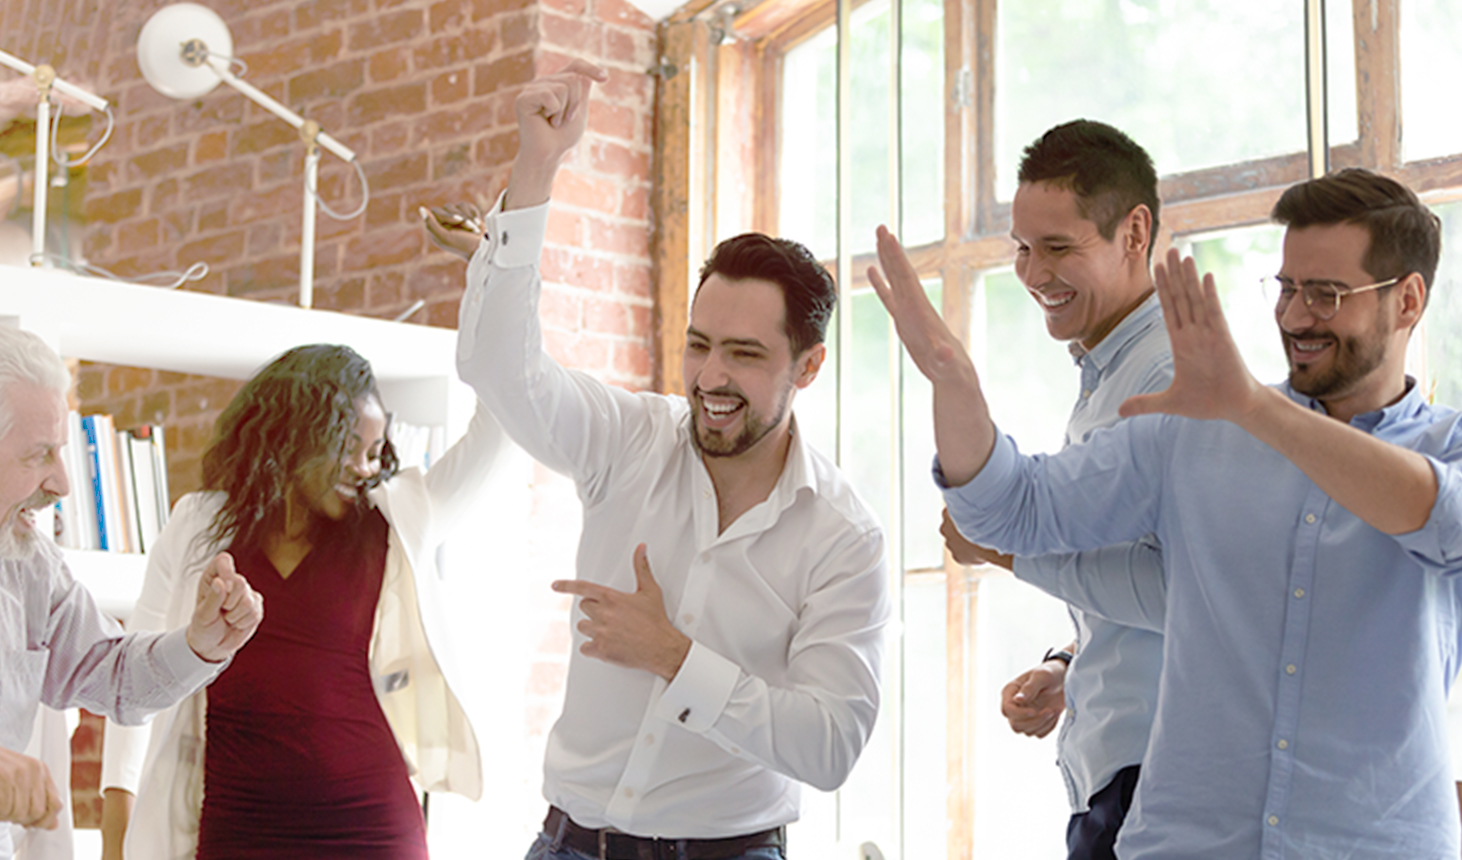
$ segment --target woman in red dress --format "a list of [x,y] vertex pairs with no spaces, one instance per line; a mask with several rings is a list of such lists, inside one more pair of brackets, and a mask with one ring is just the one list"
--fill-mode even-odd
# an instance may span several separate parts
[[[247,382],[222,414],[202,464],[205,491],[181,499],[149,559],[148,578],[129,627],[141,630],[167,623],[194,574],[195,560],[221,548],[232,554],[237,568],[265,598],[266,620],[248,646],[203,694],[155,720],[145,759],[139,735],[109,725],[106,744],[104,839],[114,852],[125,828],[128,858],[196,857],[200,860],[307,858],[426,860],[425,827],[413,775],[426,787],[479,796],[482,776],[476,740],[451,687],[435,592],[434,551],[445,523],[477,494],[495,458],[501,433],[481,409],[464,437],[431,471],[399,470],[386,415],[368,363],[346,347],[315,345],[288,351]],[[129,790],[137,795],[129,827],[125,810]]]

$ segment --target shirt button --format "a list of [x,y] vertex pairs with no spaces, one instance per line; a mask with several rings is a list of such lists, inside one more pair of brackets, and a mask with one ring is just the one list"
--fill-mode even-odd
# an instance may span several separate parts
[[648,734],[643,738],[645,745],[650,745],[654,743],[654,734]]
[[689,624],[694,621],[694,615],[691,613],[685,613],[682,617],[683,623]]
[[708,499],[712,497],[712,492],[708,489],[703,490],[703,498]]
[[622,791],[623,795],[627,798],[632,798],[634,795],[634,790],[628,787],[624,787]]
[[1279,820],[1277,816],[1272,815],[1268,817],[1267,822],[1270,826],[1277,826]]
[[1286,750],[1288,747],[1288,743],[1286,739],[1282,739],[1277,742],[1278,749],[1282,750]]
[[1292,675],[1297,672],[1297,668],[1294,664],[1290,664],[1285,667],[1286,673]]
[[1317,521],[1315,515],[1311,514],[1307,514],[1304,521],[1308,524],[1313,524]]
[[1083,390],[1082,395],[1080,395],[1084,398],[1088,398],[1092,395],[1090,390]]
[[1305,590],[1302,588],[1296,588],[1293,593],[1295,598],[1299,599],[1305,597]]

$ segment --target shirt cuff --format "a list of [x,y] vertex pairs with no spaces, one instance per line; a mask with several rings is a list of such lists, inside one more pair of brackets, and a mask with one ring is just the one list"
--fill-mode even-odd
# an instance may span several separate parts
[[935,484],[943,491],[947,500],[953,494],[977,499],[1005,482],[1017,470],[1018,452],[1010,438],[999,432],[997,427],[994,446],[985,465],[970,481],[958,487],[951,486],[946,480],[937,453],[933,460],[932,473]]
[[714,724],[723,710],[740,678],[741,670],[738,665],[697,642],[693,643],[680,669],[662,694],[655,708],[656,716],[696,733],[704,733]]
[[539,262],[545,240],[549,206],[547,202],[536,206],[506,211],[501,209],[507,192],[503,192],[485,219],[485,239],[491,247],[488,253],[492,263],[500,268],[512,268],[535,265]]
[[231,661],[226,660],[215,663],[206,661],[196,654],[186,640],[186,628],[180,628],[162,635],[152,648],[157,660],[169,671],[186,693],[191,693],[210,681],[220,673]]

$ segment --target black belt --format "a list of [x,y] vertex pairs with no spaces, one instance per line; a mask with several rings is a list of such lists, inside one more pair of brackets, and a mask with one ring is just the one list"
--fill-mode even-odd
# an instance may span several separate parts
[[[742,836],[713,839],[682,839],[634,836],[612,829],[595,830],[582,827],[557,807],[551,807],[544,823],[545,834],[571,849],[604,860],[680,860],[682,846],[686,860],[723,860],[737,857],[754,849],[785,846],[785,828],[780,827]],[[560,826],[563,834],[559,840]]]

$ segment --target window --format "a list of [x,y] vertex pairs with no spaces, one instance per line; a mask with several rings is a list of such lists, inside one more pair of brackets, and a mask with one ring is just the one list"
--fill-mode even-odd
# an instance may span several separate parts
[[[995,570],[963,568],[945,560],[937,528],[941,502],[927,474],[933,449],[928,385],[898,350],[886,316],[864,280],[875,225],[886,222],[902,236],[930,294],[970,346],[997,421],[1027,452],[1058,449],[1079,379],[1066,348],[1047,337],[1041,315],[1013,274],[1008,210],[1020,151],[1045,128],[1076,117],[1102,119],[1128,131],[1157,160],[1164,204],[1159,249],[1175,243],[1216,276],[1243,356],[1262,382],[1282,380],[1286,366],[1258,278],[1277,271],[1283,233],[1266,219],[1281,190],[1309,175],[1313,162],[1378,169],[1423,192],[1445,221],[1444,247],[1462,248],[1462,129],[1444,89],[1461,71],[1451,46],[1462,38],[1462,14],[1448,0],[1332,0],[1323,4],[1261,0],[1005,0],[766,0],[752,7],[695,0],[663,28],[665,54],[681,73],[661,86],[659,156],[667,172],[656,203],[663,230],[660,271],[661,367],[677,366],[687,261],[700,261],[716,239],[752,228],[804,241],[836,272],[845,294],[822,378],[797,398],[798,422],[814,445],[836,457],[891,533],[902,613],[876,740],[836,800],[805,792],[798,856],[842,857],[869,840],[888,858],[1061,857],[1068,808],[1051,738],[1039,742],[1011,734],[997,707],[1001,686],[1071,634],[1064,607]],[[1440,403],[1462,403],[1462,302],[1453,286],[1462,281],[1445,257],[1410,366]],[[1307,80],[1306,41],[1324,47],[1324,79]],[[1306,123],[1309,105],[1324,106],[1323,124]],[[1323,20],[1306,20],[1306,5],[1324,5]],[[1323,130],[1328,149],[1310,141],[1310,127]]]

